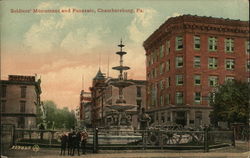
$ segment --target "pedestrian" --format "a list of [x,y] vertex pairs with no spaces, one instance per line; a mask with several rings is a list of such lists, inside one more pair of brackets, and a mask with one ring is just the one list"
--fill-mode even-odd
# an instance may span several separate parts
[[43,140],[43,135],[45,128],[44,124],[42,122],[39,126],[39,130],[41,131],[40,134],[40,139]]
[[82,154],[85,154],[86,152],[86,146],[88,135],[87,131],[85,128],[81,134],[81,142]]
[[67,146],[68,138],[66,134],[67,133],[63,133],[63,134],[60,139],[61,139],[61,154],[59,155],[65,155],[65,151]]
[[74,155],[75,149],[77,149],[78,155],[79,157],[80,155],[80,147],[81,137],[81,133],[79,129],[76,134],[75,132],[75,136],[74,134],[73,138],[74,145],[73,150],[73,157]]
[[72,155],[73,143],[73,131],[71,128],[71,132],[68,133],[68,155]]

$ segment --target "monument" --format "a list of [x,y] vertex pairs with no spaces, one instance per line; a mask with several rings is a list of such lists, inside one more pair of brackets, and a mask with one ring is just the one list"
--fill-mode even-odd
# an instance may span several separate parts
[[131,117],[128,113],[127,111],[136,107],[136,105],[134,105],[126,103],[126,101],[123,94],[123,89],[129,86],[133,85],[133,83],[127,80],[126,73],[125,71],[130,69],[130,67],[126,66],[123,65],[123,56],[128,53],[122,50],[125,45],[122,44],[122,39],[120,43],[118,46],[119,48],[120,46],[120,51],[116,52],[116,54],[120,56],[120,65],[112,68],[113,69],[117,71],[119,71],[118,79],[115,81],[111,82],[111,85],[118,88],[119,90],[119,94],[115,104],[106,106],[112,111],[113,118],[112,116],[111,124],[110,128],[112,129],[121,130],[133,130],[131,124]]

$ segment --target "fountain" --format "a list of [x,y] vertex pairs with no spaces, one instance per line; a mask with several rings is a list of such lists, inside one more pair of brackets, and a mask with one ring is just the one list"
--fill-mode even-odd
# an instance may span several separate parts
[[128,104],[124,98],[123,93],[123,89],[134,84],[133,82],[128,81],[125,73],[123,72],[130,69],[130,67],[126,66],[123,65],[123,55],[127,54],[127,52],[123,51],[124,44],[122,44],[122,39],[118,47],[120,47],[120,51],[116,52],[116,54],[120,56],[120,65],[112,68],[114,70],[119,71],[119,73],[118,78],[110,83],[113,86],[118,88],[119,90],[119,94],[117,99],[114,104],[110,105],[107,105],[106,116],[113,119],[109,120],[109,124],[108,128],[111,130],[116,130],[118,134],[119,133],[122,133],[126,135],[124,131],[132,132],[133,131],[132,122],[132,118],[130,114],[128,114],[130,110],[135,109],[136,105],[130,104]]
[[123,93],[123,89],[134,84],[134,83],[127,80],[126,73],[124,75],[124,71],[128,70],[131,68],[123,65],[123,55],[127,54],[123,49],[124,45],[122,43],[122,39],[118,47],[120,47],[120,51],[116,52],[116,54],[120,56],[120,65],[112,68],[113,69],[120,72],[119,73],[118,78],[111,82],[110,84],[115,87],[119,88],[119,94],[117,99],[114,104],[108,105],[105,107],[106,119],[109,118],[112,120],[106,121],[110,123],[105,131],[100,131],[98,139],[100,145],[101,144],[126,144],[134,142],[136,142],[142,139],[140,133],[135,133],[135,131],[132,126],[132,120],[131,113],[129,113],[135,109],[136,109],[136,105],[130,104],[127,103],[124,97]]
[[111,82],[111,85],[118,88],[119,90],[119,94],[118,99],[117,99],[115,104],[106,106],[113,111],[118,115],[118,120],[114,123],[113,121],[114,126],[110,127],[111,129],[113,128],[117,130],[133,130],[131,124],[131,116],[129,116],[126,111],[132,109],[136,107],[136,105],[128,104],[126,102],[123,95],[123,89],[129,86],[133,85],[133,83],[129,81],[127,81],[127,79],[123,72],[130,69],[130,67],[126,66],[123,65],[123,55],[127,54],[126,52],[122,50],[125,45],[122,44],[122,40],[121,39],[121,43],[117,46],[120,47],[120,51],[116,52],[116,54],[120,56],[120,65],[118,66],[113,67],[112,69],[119,71],[118,80]]

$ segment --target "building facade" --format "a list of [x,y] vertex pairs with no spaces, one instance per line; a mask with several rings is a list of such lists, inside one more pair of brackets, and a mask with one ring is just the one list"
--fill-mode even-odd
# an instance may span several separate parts
[[91,127],[91,103],[92,105],[91,98],[91,94],[90,92],[86,92],[83,90],[82,89],[80,96],[80,110],[79,108],[80,114],[80,119],[81,125],[89,127]]
[[[98,126],[109,126],[110,121],[111,117],[110,110],[107,106],[112,105],[114,105],[119,95],[119,89],[111,84],[111,82],[115,82],[119,79],[110,78],[106,78],[104,74],[99,70],[97,74],[93,80],[93,84],[91,88],[90,87],[92,94],[92,121],[93,125]],[[132,125],[136,130],[138,127],[138,115],[141,109],[145,106],[146,102],[146,81],[144,80],[127,80],[135,84],[130,86],[123,89],[124,98],[125,98],[127,104],[131,104],[136,105],[134,109],[130,110],[129,113],[133,116],[131,117],[132,121]]]
[[103,100],[104,90],[106,86],[105,82],[106,78],[104,73],[102,73],[100,69],[99,70],[96,75],[93,79],[92,83],[92,87],[90,87],[92,101],[91,114],[91,123],[93,127],[100,126],[102,126],[103,120],[103,110],[102,112],[103,106]]
[[249,26],[247,21],[234,20],[218,18],[187,15],[175,17],[169,19],[163,24],[152,34],[146,40],[143,45],[145,49],[146,55],[147,93],[147,101],[146,108],[155,123],[172,122],[185,126],[189,126],[197,127],[201,125],[207,125],[210,123],[209,114],[212,109],[209,105],[209,99],[218,86],[228,80],[234,80],[249,81],[250,62],[249,57]]
[[9,76],[8,80],[1,80],[1,124],[12,124],[16,126],[18,128],[36,128],[36,119],[37,109],[40,104],[40,100],[41,88],[40,86],[41,80],[37,80],[35,76],[27,76],[9,75]]

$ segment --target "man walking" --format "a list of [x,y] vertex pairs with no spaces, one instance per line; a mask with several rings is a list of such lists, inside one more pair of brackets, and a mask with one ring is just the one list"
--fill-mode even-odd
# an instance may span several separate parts
[[75,148],[77,148],[78,156],[80,156],[80,147],[81,137],[81,133],[78,129],[77,133],[74,133],[73,140],[74,144],[73,142],[74,146],[73,144],[74,147],[73,148],[73,155],[74,157]]
[[66,134],[67,133],[63,133],[63,134],[60,139],[61,139],[61,154],[59,155],[65,155],[66,145],[67,147],[68,138]]
[[70,133],[68,135],[68,155],[72,155],[73,143],[73,128]]

